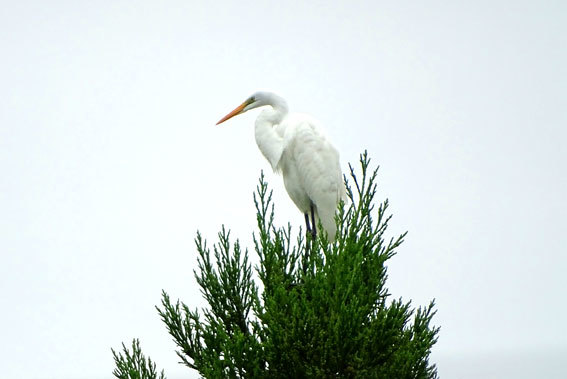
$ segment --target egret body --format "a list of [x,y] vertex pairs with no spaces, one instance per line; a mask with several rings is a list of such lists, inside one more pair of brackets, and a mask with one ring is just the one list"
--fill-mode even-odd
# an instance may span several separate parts
[[324,135],[316,120],[306,115],[289,112],[286,101],[278,95],[268,92],[256,92],[243,103],[219,121],[217,125],[237,115],[255,108],[266,106],[256,119],[255,126],[255,138],[259,149],[271,165],[274,171],[282,174],[285,187],[291,199],[305,216],[307,231],[316,237],[316,219],[320,220],[331,241],[335,239],[336,229],[334,217],[338,202],[342,199],[347,199],[339,159],[339,153]]

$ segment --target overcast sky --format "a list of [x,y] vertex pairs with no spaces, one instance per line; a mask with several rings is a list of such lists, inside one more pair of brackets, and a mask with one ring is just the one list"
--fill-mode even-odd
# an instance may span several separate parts
[[389,264],[389,289],[393,295],[423,306],[435,297],[438,311],[433,323],[443,328],[432,356],[443,378],[564,378],[567,337],[566,149],[567,103],[567,3],[563,1],[447,1],[408,2],[374,1],[238,1],[231,2],[7,1],[0,8],[0,272],[0,367],[5,378],[109,378],[114,366],[110,349],[139,336],[144,349],[172,379],[196,374],[177,364],[173,343],[155,310],[162,288],[194,308],[203,305],[192,273],[197,261],[193,241],[197,228],[212,239],[223,223],[248,246],[255,222],[252,193],[263,168],[274,191],[279,222],[301,226],[303,219],[254,143],[253,124],[257,112],[250,112],[218,127],[213,124],[256,90],[271,89],[286,98],[292,110],[309,113],[320,120],[340,153],[343,169],[365,149],[380,168],[378,200],[389,198],[394,217],[389,230],[392,236],[409,230],[408,238]]

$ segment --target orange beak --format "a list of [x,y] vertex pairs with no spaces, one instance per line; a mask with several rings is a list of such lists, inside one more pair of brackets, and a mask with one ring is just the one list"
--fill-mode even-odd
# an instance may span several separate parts
[[243,112],[244,108],[249,104],[248,102],[244,102],[235,109],[225,116],[219,121],[218,121],[216,125],[218,125],[231,118]]

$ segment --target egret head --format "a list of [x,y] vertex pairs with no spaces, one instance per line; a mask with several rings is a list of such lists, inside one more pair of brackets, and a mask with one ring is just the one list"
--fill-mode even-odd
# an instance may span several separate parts
[[256,92],[247,99],[240,105],[232,111],[217,122],[217,125],[237,115],[241,114],[250,110],[256,108],[268,105],[275,106],[281,103],[285,104],[285,101],[278,96],[272,93],[268,92]]

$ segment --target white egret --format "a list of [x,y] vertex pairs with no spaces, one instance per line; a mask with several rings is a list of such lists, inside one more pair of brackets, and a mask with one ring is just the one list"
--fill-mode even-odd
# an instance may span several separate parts
[[262,111],[255,122],[255,139],[260,150],[276,172],[281,172],[285,187],[290,197],[305,217],[307,231],[315,238],[316,234],[316,217],[320,220],[331,241],[335,239],[336,229],[334,217],[338,202],[342,199],[347,199],[339,159],[339,153],[326,137],[314,119],[306,115],[293,113],[289,113],[286,101],[278,95],[268,92],[256,92],[234,110],[220,120],[217,125],[237,115],[262,106],[271,106]]

